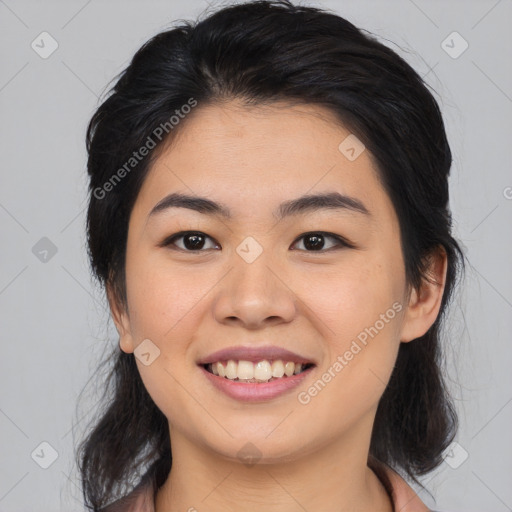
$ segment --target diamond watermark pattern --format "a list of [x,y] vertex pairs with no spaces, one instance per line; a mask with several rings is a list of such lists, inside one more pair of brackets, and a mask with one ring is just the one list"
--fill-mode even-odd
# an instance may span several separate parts
[[57,459],[59,455],[57,451],[47,442],[43,441],[31,452],[31,457],[41,468],[46,469],[50,467]]
[[457,59],[466,51],[469,46],[468,42],[462,37],[460,33],[454,31],[447,36],[442,42],[440,47],[453,59]]
[[454,441],[446,450],[443,456],[444,460],[452,469],[456,469],[462,465],[466,461],[469,456],[468,452],[464,449],[461,445]]
[[339,151],[350,161],[353,161],[357,159],[365,149],[365,145],[353,134],[351,134],[342,141],[338,147]]
[[248,263],[251,263],[255,261],[263,251],[262,247],[254,238],[249,236],[244,239],[240,245],[236,248],[236,252]]
[[138,345],[134,351],[134,355],[146,366],[151,365],[160,355],[160,350],[157,345],[153,343],[150,339],[145,339]]
[[261,451],[251,442],[247,442],[237,453],[237,458],[243,462],[246,465],[250,467],[257,463],[261,459],[262,455]]
[[57,49],[59,45],[57,41],[47,32],[43,31],[32,41],[31,46],[34,51],[43,59],[49,58]]
[[42,237],[32,248],[32,252],[42,263],[46,263],[51,260],[57,252],[57,246],[50,240],[46,237]]

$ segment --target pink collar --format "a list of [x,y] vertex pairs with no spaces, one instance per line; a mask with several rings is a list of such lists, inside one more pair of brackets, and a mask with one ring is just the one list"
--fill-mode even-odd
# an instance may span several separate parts
[[392,485],[392,496],[395,512],[429,512],[429,508],[421,501],[417,494],[397,472],[386,466],[385,465],[384,469]]

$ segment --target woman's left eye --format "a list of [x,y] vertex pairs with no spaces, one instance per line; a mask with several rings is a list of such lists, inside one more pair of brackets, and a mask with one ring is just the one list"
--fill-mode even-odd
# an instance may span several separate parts
[[[332,233],[320,232],[312,232],[301,235],[297,240],[301,240],[304,239],[303,246],[311,248],[313,250],[307,252],[323,251],[332,249],[334,247],[348,247],[353,248],[354,246],[346,240],[340,236]],[[327,250],[324,246],[326,239],[331,239],[336,241],[335,245],[327,248]]]
[[[304,240],[303,244],[305,252],[320,252],[332,249],[336,247],[348,247],[353,248],[354,246],[341,236],[320,231],[306,233],[300,236],[292,245],[292,248],[299,241]],[[201,252],[204,247],[206,239],[213,240],[211,237],[201,232],[179,232],[167,238],[160,244],[162,247],[174,245],[180,250],[188,252]],[[326,248],[324,247],[326,239],[330,239],[336,241],[333,246]],[[182,238],[184,242],[181,248],[176,242]],[[215,241],[214,247],[205,247],[209,249],[220,247]]]

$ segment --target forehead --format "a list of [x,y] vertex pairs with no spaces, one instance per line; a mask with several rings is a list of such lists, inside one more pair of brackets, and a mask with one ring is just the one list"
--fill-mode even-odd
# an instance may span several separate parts
[[309,193],[335,191],[345,195],[355,196],[370,207],[380,200],[386,202],[387,198],[381,186],[372,156],[365,149],[354,159],[347,158],[343,145],[347,138],[354,137],[349,130],[340,123],[334,114],[325,108],[314,105],[293,105],[284,103],[247,107],[238,102],[199,106],[183,122],[172,139],[160,152],[146,178],[140,193],[140,202],[144,203],[146,212],[171,191],[182,191],[190,195],[209,196],[222,203],[229,205],[235,216],[255,213],[253,207],[274,204]]
[[204,159],[220,158],[242,160],[246,154],[250,154],[252,160],[270,160],[282,164],[284,160],[295,161],[295,165],[304,157],[312,157],[322,162],[334,151],[338,152],[338,146],[350,133],[330,110],[317,105],[277,102],[267,105],[245,106],[239,100],[225,103],[200,106],[193,111],[189,117],[184,119],[184,124],[172,140],[172,145],[180,152],[190,151],[191,147],[210,149],[210,153],[196,155]]

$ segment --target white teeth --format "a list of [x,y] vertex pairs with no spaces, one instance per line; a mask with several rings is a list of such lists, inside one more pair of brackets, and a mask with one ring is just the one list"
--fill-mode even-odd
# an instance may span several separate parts
[[220,362],[212,363],[211,370],[213,374],[233,380],[255,381],[266,382],[273,378],[281,378],[284,376],[290,377],[295,374],[299,374],[303,371],[304,365],[300,363],[284,362],[281,360],[276,360],[271,363],[267,360],[263,360],[256,363],[249,361],[242,360],[238,361],[232,360],[228,360],[225,365]]
[[284,367],[286,376],[290,377],[294,373],[295,365],[293,362],[287,362]]
[[231,360],[229,360],[226,366],[225,371],[225,376],[230,379],[235,379],[237,376],[237,365],[235,361]]
[[271,367],[270,363],[266,360],[257,363],[254,367],[254,378],[258,380],[265,381],[269,380],[272,376]]
[[277,360],[272,363],[272,376],[276,378],[280,378],[284,376],[284,365],[282,361],[281,360]]
[[[244,361],[242,360],[238,362],[237,377],[241,380],[249,380],[254,378],[254,364],[249,361]],[[229,365],[230,360],[227,364]],[[234,365],[235,364],[233,360]]]

